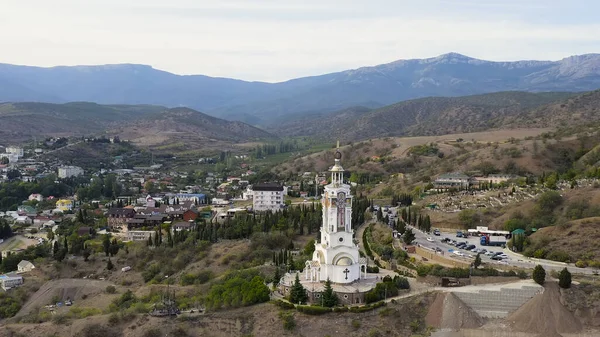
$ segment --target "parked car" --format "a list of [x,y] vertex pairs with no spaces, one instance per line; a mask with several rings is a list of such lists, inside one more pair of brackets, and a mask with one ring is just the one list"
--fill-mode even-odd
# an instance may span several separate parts
[[478,252],[481,254],[486,254],[487,252],[487,250],[486,249],[482,249]]
[[434,242],[434,239],[431,237],[427,237],[427,239],[426,240],[430,242]]
[[475,248],[476,248],[476,246],[472,244],[467,244],[469,245],[466,245],[464,249],[466,250],[470,250],[469,251]]
[[484,254],[488,256],[492,256],[496,255],[496,253],[492,251],[489,251]]
[[463,235],[462,231],[457,231],[456,236],[457,237],[463,237]]
[[503,258],[499,255],[495,255],[490,258],[493,260],[497,260],[495,261],[503,260]]

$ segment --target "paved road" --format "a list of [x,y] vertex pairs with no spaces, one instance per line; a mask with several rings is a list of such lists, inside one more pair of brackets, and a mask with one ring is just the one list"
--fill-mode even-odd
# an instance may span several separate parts
[[[467,241],[479,248],[484,248],[490,251],[499,252],[503,252],[510,257],[500,262],[492,260],[487,256],[481,255],[482,261],[491,264],[504,264],[522,268],[532,269],[538,264],[542,265],[547,271],[552,270],[559,271],[566,267],[571,273],[584,274],[593,274],[594,270],[590,268],[579,268],[571,264],[564,263],[547,260],[527,258],[520,254],[515,253],[506,248],[483,246],[479,244],[479,237],[457,238],[455,233],[442,233],[439,237],[425,233],[416,228],[412,228],[416,237],[415,241],[422,246],[433,250],[437,248],[441,249],[446,255],[451,254],[450,250],[458,250],[454,246],[441,242],[442,238],[447,238],[462,242]],[[466,261],[472,261],[476,254],[464,250],[460,250],[462,253],[470,255],[472,257],[463,257],[453,256],[453,258]],[[434,242],[427,241],[428,237],[434,238]]]

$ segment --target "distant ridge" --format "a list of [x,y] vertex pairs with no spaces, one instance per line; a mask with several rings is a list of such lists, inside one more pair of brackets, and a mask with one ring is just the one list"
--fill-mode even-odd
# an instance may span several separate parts
[[600,88],[600,54],[590,54],[567,57],[559,61],[536,61],[494,62],[476,59],[456,53],[449,53],[432,58],[394,61],[390,63],[276,83],[252,82],[199,75],[176,75],[144,65],[124,64],[93,66],[65,66],[46,68],[0,64],[0,101],[10,102],[29,101],[60,103],[75,101],[85,101],[103,104],[147,104],[171,107],[186,106],[222,118],[244,121],[256,125],[268,125],[289,116],[331,112],[355,106],[378,107],[406,100],[431,96],[452,97],[506,91],[525,91],[529,92],[562,91],[571,92],[590,91]]
[[169,108],[153,105],[103,105],[87,102],[75,102],[60,104],[29,102],[21,103],[0,103],[0,142],[10,140],[14,141],[30,139],[34,136],[65,136],[118,135],[126,139],[131,139],[161,135],[159,138],[167,142],[174,139],[186,139],[194,141],[205,139],[236,142],[277,138],[267,132],[242,122],[223,120],[197,111],[189,108]]
[[458,97],[431,97],[405,101],[376,109],[370,109],[362,107],[354,107],[335,112],[288,120],[267,129],[282,136],[308,136],[325,140],[341,139],[347,141],[352,141],[391,136],[424,136],[483,131],[491,129],[529,127],[562,127],[600,120],[600,90],[583,94],[556,92],[551,93],[504,92]]

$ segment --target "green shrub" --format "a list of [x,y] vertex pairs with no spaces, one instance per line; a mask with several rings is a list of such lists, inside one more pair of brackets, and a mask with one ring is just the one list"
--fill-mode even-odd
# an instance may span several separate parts
[[535,282],[541,285],[543,285],[545,281],[546,273],[544,269],[541,265],[536,265],[533,272],[532,277]]
[[524,270],[519,270],[518,274],[517,274],[520,279],[527,279],[528,277],[528,275],[526,271]]
[[359,320],[354,319],[351,323],[352,327],[356,330],[360,328],[361,326],[361,324]]
[[295,329],[296,325],[293,314],[290,312],[285,311],[281,311],[280,313],[279,311],[279,316],[282,320],[283,326],[284,329],[290,331]]
[[588,266],[587,262],[582,260],[579,260],[575,263],[576,267],[581,268],[586,268]]
[[298,311],[309,315],[321,315],[332,312],[332,309],[327,307],[313,306],[303,305],[299,305],[295,307]]
[[282,309],[287,310],[294,309],[295,307],[295,305],[291,303],[285,301],[279,300],[273,300],[269,302],[277,306]]
[[547,254],[546,258],[550,260],[562,262],[570,262],[571,260],[570,256],[565,252],[563,251],[558,250],[554,250]]
[[233,308],[251,305],[259,303],[266,302],[270,299],[270,292],[263,279],[256,270],[243,270],[230,273],[221,278],[219,283],[216,283],[211,286],[206,297],[206,306],[211,309]]
[[107,286],[105,290],[107,294],[112,294],[116,293],[116,288],[114,286],[110,285],[108,286]]

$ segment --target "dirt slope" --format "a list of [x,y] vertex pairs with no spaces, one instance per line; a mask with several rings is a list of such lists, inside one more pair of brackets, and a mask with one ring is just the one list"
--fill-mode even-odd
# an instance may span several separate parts
[[[30,298],[16,315],[17,318],[28,314],[36,308],[41,308],[51,303],[53,298],[56,296],[60,302],[70,299],[77,304],[82,300],[85,294],[86,302],[91,302],[90,306],[101,308],[99,302],[92,299],[98,295],[102,295],[105,290],[108,285],[113,285],[113,283],[106,281],[83,279],[61,279],[50,281],[46,283],[34,294]],[[99,297],[107,297],[104,294]]]
[[485,321],[479,315],[452,293],[438,293],[425,318],[426,324],[443,329],[468,329],[481,327]]
[[560,336],[560,333],[577,333],[582,331],[582,324],[560,301],[560,292],[557,283],[551,282],[546,282],[544,292],[537,295],[508,317],[506,320],[515,330],[530,333],[537,333],[544,336]]

